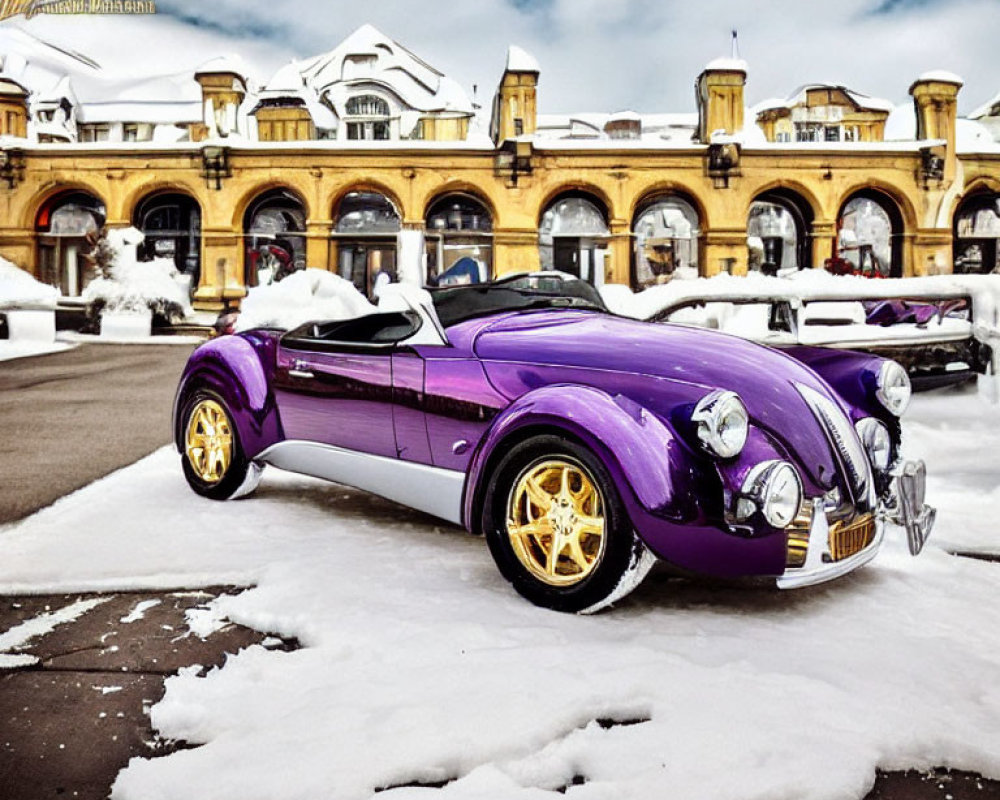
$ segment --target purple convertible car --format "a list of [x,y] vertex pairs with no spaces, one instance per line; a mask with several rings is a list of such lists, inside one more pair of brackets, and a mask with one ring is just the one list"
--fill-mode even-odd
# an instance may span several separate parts
[[425,290],[397,285],[386,291],[376,313],[352,319],[310,322],[290,331],[259,329],[211,340],[193,353],[175,395],[174,434],[187,480],[196,493],[214,499],[234,498],[253,491],[266,464],[359,487],[485,535],[498,568],[520,593],[536,604],[564,611],[594,611],[631,592],[658,558],[684,572],[723,577],[770,576],[787,589],[843,576],[875,556],[888,520],[906,527],[911,552],[918,553],[933,524],[934,510],[924,504],[924,466],[899,460],[900,417],[910,398],[909,380],[897,363],[870,355],[815,348],[772,349],[721,333],[631,320],[609,314],[596,291],[582,281],[523,276],[492,284]]

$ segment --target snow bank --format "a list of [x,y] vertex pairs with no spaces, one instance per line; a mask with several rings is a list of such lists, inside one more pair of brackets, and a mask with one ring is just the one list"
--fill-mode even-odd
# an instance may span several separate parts
[[144,263],[137,260],[137,247],[144,239],[144,235],[135,228],[109,230],[106,237],[115,254],[110,270],[112,277],[92,279],[80,296],[88,305],[102,300],[108,310],[119,311],[140,311],[148,309],[168,317],[186,316],[192,312],[187,291],[173,260],[166,258],[155,258]]
[[[205,745],[157,759],[133,759],[115,782],[114,800],[368,798],[376,787],[458,778],[439,793],[444,798],[543,798],[582,775],[588,782],[567,796],[631,798],[682,797],[742,800],[860,798],[872,785],[875,769],[946,765],[1000,778],[1000,693],[993,687],[1000,664],[1000,607],[995,600],[999,565],[949,556],[941,547],[1000,552],[996,507],[1000,468],[1000,413],[966,392],[915,396],[904,430],[905,448],[929,460],[929,499],[940,507],[938,526],[923,555],[912,560],[896,527],[873,564],[834,584],[791,592],[695,583],[654,573],[626,604],[596,617],[566,616],[538,609],[519,598],[497,573],[482,540],[355,490],[269,469],[256,496],[227,504],[196,497],[183,482],[176,451],[165,449],[19,523],[0,529],[0,593],[245,584],[257,588],[213,602],[216,617],[299,638],[306,648],[289,654],[251,647],[201,678],[191,671],[172,678],[150,716],[162,735]],[[395,798],[432,797],[431,789],[395,789]],[[595,720],[636,721],[607,729]]]
[[251,288],[241,307],[241,312],[236,323],[236,330],[241,331],[261,327],[274,327],[290,329],[309,321],[327,319],[344,319],[374,312],[375,308],[356,288],[350,281],[324,270],[309,268],[292,273],[278,283]]
[[37,308],[54,309],[60,292],[55,287],[39,282],[32,275],[1,256],[0,257],[0,311],[15,308]]

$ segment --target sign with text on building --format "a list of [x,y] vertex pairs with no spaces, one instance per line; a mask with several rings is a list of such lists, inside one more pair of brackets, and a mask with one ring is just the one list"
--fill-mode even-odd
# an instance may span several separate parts
[[28,18],[41,14],[68,15],[147,15],[156,13],[155,0],[0,0],[0,21],[22,15]]

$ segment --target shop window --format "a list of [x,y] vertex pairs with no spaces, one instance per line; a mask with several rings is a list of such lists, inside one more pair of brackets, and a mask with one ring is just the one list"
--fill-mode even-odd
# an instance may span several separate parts
[[493,269],[493,226],[491,214],[484,204],[471,195],[457,193],[444,196],[431,205],[426,218],[425,236],[427,253],[427,283],[434,285],[452,285],[462,283],[475,283],[490,280]]
[[681,196],[660,196],[642,206],[633,223],[633,262],[632,277],[633,287],[638,290],[653,285],[666,282],[677,276],[697,277],[698,269],[700,224],[698,214],[693,205]]
[[106,212],[103,203],[93,196],[84,192],[70,191],[58,195],[43,206],[36,221],[38,260],[42,280],[59,288],[64,296],[78,296],[95,275],[92,265],[87,257],[92,252],[94,238],[105,222]]
[[397,237],[401,227],[401,217],[394,204],[385,195],[369,191],[355,191],[349,193],[341,200],[336,217],[334,237],[336,241],[337,273],[352,282],[358,290],[372,298],[379,283],[397,281]]
[[282,279],[292,272],[305,268],[305,225],[306,213],[303,202],[292,192],[282,189],[276,189],[261,195],[249,207],[244,217],[245,269],[245,281],[248,286],[265,285]]
[[543,270],[555,269],[577,276],[595,285],[603,285],[607,264],[609,231],[603,206],[596,199],[584,194],[573,193],[553,202],[543,214],[539,230],[540,263]]
[[954,232],[954,271],[958,273],[992,273],[1000,271],[1000,194],[988,193],[974,194],[961,204],[956,214]]
[[199,204],[191,196],[175,193],[162,193],[145,198],[137,205],[132,222],[146,236],[140,254],[143,259],[150,259],[155,257],[172,259],[178,271],[191,277],[191,287],[197,287],[200,275],[201,216]]

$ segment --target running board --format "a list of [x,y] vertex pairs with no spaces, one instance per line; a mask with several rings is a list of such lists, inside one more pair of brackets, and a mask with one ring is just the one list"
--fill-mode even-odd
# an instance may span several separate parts
[[466,474],[462,471],[447,470],[423,464],[349,450],[329,445],[299,440],[289,440],[272,445],[253,459],[286,470],[324,479],[366,491],[459,525],[462,524],[462,509]]

